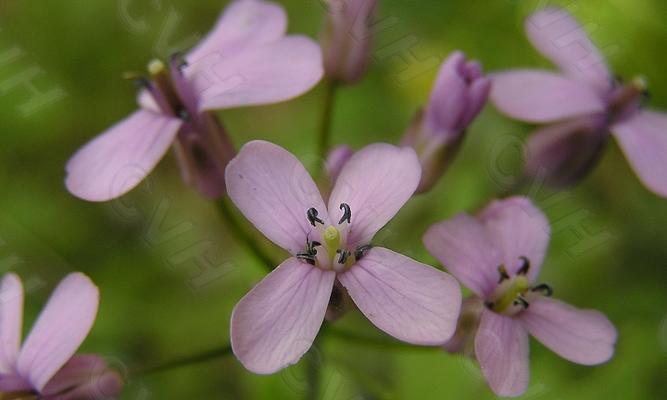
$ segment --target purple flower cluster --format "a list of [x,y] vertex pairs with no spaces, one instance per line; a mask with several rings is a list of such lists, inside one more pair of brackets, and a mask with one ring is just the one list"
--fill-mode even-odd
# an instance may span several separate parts
[[[525,196],[496,199],[475,215],[463,213],[430,226],[422,242],[448,273],[373,243],[374,237],[414,195],[432,189],[455,158],[468,129],[490,99],[502,113],[522,121],[545,124],[528,139],[526,176],[543,176],[556,185],[572,185],[581,179],[595,164],[610,134],[616,138],[644,185],[661,196],[667,195],[667,115],[644,108],[645,80],[613,80],[603,59],[577,22],[562,9],[548,8],[531,15],[526,24],[528,36],[537,49],[559,67],[559,72],[526,69],[484,74],[480,64],[455,51],[443,63],[428,101],[407,128],[399,146],[376,142],[356,151],[345,145],[332,150],[326,163],[330,186],[316,183],[296,156],[278,145],[259,140],[248,142],[237,151],[214,110],[282,102],[307,92],[325,76],[332,82],[351,84],[361,79],[369,68],[373,18],[378,5],[376,0],[331,0],[321,47],[314,41],[298,35],[286,35],[287,19],[282,7],[264,0],[235,0],[227,8],[211,33],[189,53],[150,62],[147,77],[138,77],[140,109],[81,148],[67,164],[66,186],[73,195],[89,201],[105,201],[121,196],[137,186],[173,146],[185,182],[210,199],[226,195],[264,236],[287,252],[286,258],[240,300],[231,314],[231,346],[236,357],[250,372],[271,374],[297,362],[310,349],[323,323],[332,323],[345,312],[356,307],[375,327],[403,342],[419,346],[435,346],[475,357],[491,389],[500,396],[518,396],[526,391],[529,379],[529,334],[566,360],[585,365],[603,364],[613,356],[617,333],[610,321],[598,311],[582,310],[552,298],[553,288],[537,280],[551,238],[548,218]],[[98,289],[83,275],[75,272],[61,281],[21,347],[23,287],[17,275],[6,274],[0,290],[0,397],[30,395],[53,400],[113,397],[121,391],[122,379],[96,355],[74,355],[93,325],[98,306]],[[567,34],[578,46],[559,46],[559,39]],[[334,309],[339,298],[349,299],[346,309]],[[463,300],[459,282],[473,293]]]

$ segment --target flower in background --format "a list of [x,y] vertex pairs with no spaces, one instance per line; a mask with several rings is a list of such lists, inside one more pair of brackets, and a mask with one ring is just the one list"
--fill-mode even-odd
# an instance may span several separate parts
[[224,168],[235,154],[235,150],[227,134],[211,110],[275,103],[303,94],[317,83],[323,75],[321,51],[315,42],[303,36],[285,36],[287,20],[284,10],[278,5],[260,0],[236,0],[228,7],[209,36],[184,57],[174,55],[166,66],[162,61],[152,61],[149,65],[150,79],[139,79],[143,87],[139,95],[140,109],[80,149],[67,164],[66,186],[75,196],[92,201],[105,201],[121,196],[136,186],[155,166],[173,144],[186,182],[196,187],[206,197],[215,198],[224,194]]
[[262,374],[272,373],[298,361],[311,346],[323,322],[336,280],[344,287],[363,314],[380,329],[400,340],[419,345],[440,345],[447,341],[454,332],[461,303],[460,289],[456,281],[448,274],[381,247],[371,247],[371,241],[377,231],[389,221],[412,195],[420,180],[420,165],[413,150],[384,144],[371,145],[355,153],[342,169],[326,205],[316,185],[301,163],[290,153],[276,145],[261,141],[254,141],[245,145],[230,163],[226,171],[228,194],[239,209],[264,235],[292,255],[251,290],[234,308],[231,323],[231,342],[234,353],[248,370]]
[[460,52],[454,52],[442,65],[428,104],[424,109],[418,112],[402,141],[402,145],[414,148],[418,155],[422,168],[422,178],[417,192],[421,193],[430,190],[444,172],[446,168],[453,159],[463,139],[465,131],[480,112],[486,103],[490,91],[491,79],[483,75],[480,63],[473,61],[467,61],[465,55]]
[[113,397],[122,389],[122,380],[117,373],[109,369],[103,359],[94,355],[74,355],[89,332],[95,320],[99,299],[98,288],[82,273],[73,273],[64,278],[55,290],[22,345],[21,340],[23,309],[23,286],[18,276],[10,273],[4,277],[0,286],[0,398],[28,398],[32,396],[52,400],[94,400]]
[[537,130],[528,140],[526,154],[527,160],[526,171],[529,176],[544,178],[556,186],[564,187],[575,183],[586,175],[596,164],[610,133],[616,138],[631,165],[645,186],[660,196],[667,197],[667,127],[667,114],[645,109],[642,105],[647,93],[645,80],[640,77],[627,82],[613,79],[600,52],[590,40],[583,29],[566,11],[556,8],[547,8],[533,14],[526,22],[527,35],[536,48],[559,67],[559,73],[541,70],[514,70],[494,74],[491,97],[497,108],[509,116],[526,122],[550,124]]
[[[545,284],[535,284],[546,252],[550,231],[546,217],[525,197],[514,197],[492,203],[477,217],[462,214],[431,227],[424,236],[424,245],[458,280],[472,291],[475,297],[467,303],[467,311],[478,310],[475,323],[469,314],[466,321],[459,321],[468,335],[474,335],[474,352],[484,376],[495,393],[502,396],[518,396],[526,390],[529,378],[529,333],[544,345],[565,359],[582,365],[593,365],[607,362],[613,355],[618,332],[606,317],[597,311],[581,310],[551,298],[552,288]],[[454,351],[463,341],[457,332],[456,341],[444,347]]]
[[350,146],[346,145],[340,145],[329,152],[325,165],[327,174],[332,185],[336,180],[341,171],[344,166],[354,154],[354,150]]
[[327,7],[327,17],[325,30],[322,36],[322,45],[324,57],[324,65],[326,76],[335,81],[345,83],[353,83],[361,79],[368,69],[371,57],[372,26],[377,7],[377,0],[325,0]]

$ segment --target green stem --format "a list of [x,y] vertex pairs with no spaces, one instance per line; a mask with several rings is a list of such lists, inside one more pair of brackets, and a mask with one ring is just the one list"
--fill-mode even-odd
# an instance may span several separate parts
[[322,114],[320,122],[319,133],[318,151],[319,159],[325,161],[329,151],[332,125],[332,119],[336,90],[338,85],[334,80],[328,79],[324,81],[325,91]]
[[369,337],[352,332],[333,327],[329,327],[328,334],[332,337],[348,342],[375,348],[382,350],[430,351],[441,349],[439,347],[427,346],[418,346],[390,339],[381,339]]
[[314,344],[310,351],[306,354],[305,359],[306,364],[307,390],[305,400],[318,400],[320,388],[320,364],[321,360],[318,356],[316,348]]
[[138,369],[131,374],[134,376],[146,376],[148,375],[166,371],[209,361],[232,354],[232,350],[230,345],[225,345],[224,347],[213,349],[194,355],[187,356],[179,358],[157,365]]
[[272,271],[277,264],[273,260],[260,246],[255,240],[241,225],[224,197],[216,202],[218,210],[225,220],[228,227],[231,231],[234,237],[240,241],[252,252],[268,271]]

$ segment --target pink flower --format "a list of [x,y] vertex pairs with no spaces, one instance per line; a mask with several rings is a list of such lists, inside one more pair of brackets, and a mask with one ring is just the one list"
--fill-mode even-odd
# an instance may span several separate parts
[[203,195],[214,198],[224,194],[224,167],[236,153],[228,136],[211,110],[275,103],[295,97],[307,91],[319,81],[323,74],[321,51],[315,42],[303,36],[285,36],[287,21],[284,10],[278,5],[260,0],[235,0],[226,10],[209,36],[184,57],[174,56],[167,66],[159,60],[149,63],[150,79],[141,80],[143,88],[139,96],[140,109],[80,149],[67,164],[66,186],[75,196],[92,201],[105,201],[121,196],[136,186],[155,166],[173,144],[186,182],[197,187]]
[[291,154],[279,146],[264,141],[254,141],[245,145],[227,168],[226,177],[229,196],[245,216],[268,238],[292,255],[251,290],[234,308],[231,324],[231,343],[235,354],[248,370],[262,374],[273,373],[297,361],[311,346],[323,321],[336,279],[344,287],[363,314],[380,329],[400,340],[419,345],[437,345],[446,342],[454,331],[461,303],[459,284],[450,275],[384,248],[371,246],[371,241],[377,231],[389,221],[412,195],[420,180],[420,166],[413,150],[384,144],[371,145],[355,153],[342,169],[326,205],[316,185],[301,163]]
[[559,186],[571,185],[583,177],[595,164],[611,132],[620,145],[631,165],[645,186],[657,194],[667,198],[667,158],[667,114],[645,109],[641,105],[647,85],[640,77],[624,84],[613,79],[600,52],[590,40],[583,29],[566,11],[556,8],[547,8],[534,14],[525,22],[528,37],[536,48],[559,67],[559,73],[541,70],[516,70],[499,73],[494,76],[491,97],[496,106],[505,114],[523,121],[551,124],[534,132],[527,145],[527,174],[535,176],[542,176]]
[[[491,203],[477,218],[463,214],[432,226],[424,236],[424,246],[464,285],[483,301],[484,307],[480,307],[479,323],[474,339],[474,351],[484,376],[495,393],[502,396],[518,396],[526,390],[529,378],[528,356],[529,352],[528,334],[532,335],[544,345],[565,359],[582,365],[593,365],[606,362],[612,357],[617,336],[616,330],[606,317],[597,311],[577,309],[567,304],[550,298],[552,290],[548,285],[535,283],[545,256],[550,233],[547,218],[525,197],[514,197]],[[476,309],[472,302],[468,310]]]
[[97,313],[99,294],[97,287],[82,273],[73,273],[64,278],[53,293],[21,347],[21,339],[23,308],[23,287],[19,277],[14,274],[8,274],[3,278],[0,289],[0,397],[7,395],[11,398],[34,395],[47,400],[94,400],[115,396],[121,389],[122,381],[118,374],[108,369],[104,360],[96,355],[74,355],[92,327]]
[[377,7],[378,0],[324,0],[328,8],[326,26],[322,40],[326,75],[336,81],[346,83],[352,83],[360,80],[367,71],[371,58],[371,40],[373,35],[372,26]]
[[465,131],[481,111],[486,103],[490,91],[491,79],[483,75],[480,63],[473,61],[467,61],[465,55],[461,52],[454,52],[442,65],[428,104],[425,109],[419,112],[403,138],[402,144],[413,147],[418,154],[423,171],[420,185],[417,192],[425,192],[432,188],[455,156],[462,141]]

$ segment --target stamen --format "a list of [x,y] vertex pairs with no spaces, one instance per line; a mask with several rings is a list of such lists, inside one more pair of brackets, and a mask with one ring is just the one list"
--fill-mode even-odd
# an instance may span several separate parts
[[189,65],[183,53],[179,52],[174,52],[170,57],[170,63],[175,66],[180,70],[185,67]]
[[351,210],[349,205],[345,203],[341,203],[339,208],[344,211],[344,213],[338,223],[339,225],[343,223],[346,220],[348,224],[351,223]]
[[520,294],[513,303],[516,306],[521,306],[525,309],[528,309],[530,305],[528,301],[523,297]]
[[346,250],[339,249],[335,252],[338,254],[339,254],[338,263],[341,264],[345,264],[347,260],[350,255],[350,252]]
[[524,256],[518,258],[522,261],[522,265],[517,272],[518,275],[526,275],[528,272],[530,268],[530,263],[529,259]]
[[368,251],[372,249],[372,245],[369,244],[358,247],[355,251],[355,258],[357,261],[361,259],[365,256]]
[[319,218],[318,217],[318,212],[315,208],[311,208],[307,210],[307,217],[311,225],[314,227],[316,226],[316,222],[321,224],[324,225],[324,221]]
[[498,268],[498,271],[500,275],[500,279],[499,279],[498,283],[502,283],[504,281],[510,279],[510,277],[504,265],[500,265]]
[[315,265],[316,261],[316,259],[314,255],[306,253],[298,253],[296,256],[297,259],[307,262],[308,264]]
[[553,294],[553,289],[547,284],[540,284],[531,289],[532,292],[536,292],[541,294],[547,297],[551,297]]
[[317,241],[313,241],[311,242],[307,237],[307,250],[308,254],[315,255],[317,255],[317,250],[315,247],[321,246],[321,243]]
[[191,119],[190,114],[186,109],[182,108],[178,110],[178,117],[182,120],[186,122],[189,122]]

